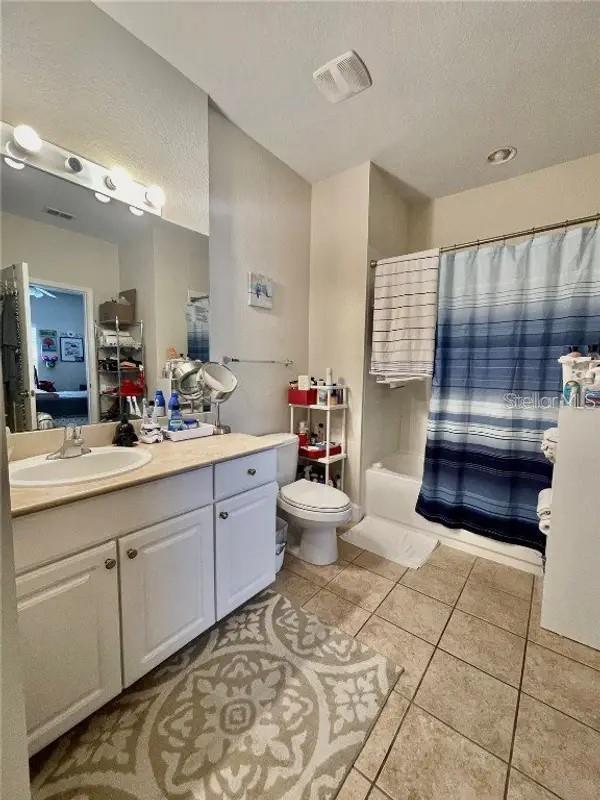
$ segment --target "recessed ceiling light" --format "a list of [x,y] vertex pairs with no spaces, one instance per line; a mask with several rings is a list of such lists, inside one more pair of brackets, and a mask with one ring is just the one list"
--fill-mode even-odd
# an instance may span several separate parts
[[23,162],[19,161],[8,156],[4,156],[4,162],[10,167],[16,170],[20,170],[24,169],[25,165]]
[[94,192],[95,199],[102,203],[107,203],[111,202],[111,198],[108,196],[102,193],[98,192]]
[[15,127],[13,131],[13,140],[18,149],[24,152],[34,154],[40,152],[42,145],[42,140],[34,129],[28,125],[20,124]]
[[129,207],[130,212],[134,215],[139,217],[143,216],[144,212],[143,210],[131,205]]
[[517,154],[517,149],[512,146],[506,146],[492,151],[487,157],[487,161],[493,165],[502,165],[514,159]]

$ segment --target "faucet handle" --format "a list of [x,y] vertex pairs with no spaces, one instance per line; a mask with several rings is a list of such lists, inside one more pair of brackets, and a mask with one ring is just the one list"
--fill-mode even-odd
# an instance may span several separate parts
[[78,425],[80,426],[74,426],[73,433],[73,437],[76,439],[81,439],[82,437],[82,426]]

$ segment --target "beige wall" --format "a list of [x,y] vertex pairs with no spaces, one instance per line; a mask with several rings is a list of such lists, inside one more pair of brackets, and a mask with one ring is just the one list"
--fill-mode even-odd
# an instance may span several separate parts
[[119,247],[120,289],[136,288],[137,292],[136,317],[144,321],[144,333],[146,372],[148,395],[152,399],[166,359],[168,348],[174,347],[177,352],[187,354],[187,329],[185,311],[188,300],[188,289],[209,292],[208,238],[188,229],[157,221],[155,225],[145,231],[143,235],[130,240]]
[[187,327],[185,314],[189,289],[199,290],[209,293],[208,239],[194,232],[170,225],[157,224],[154,230],[154,262],[157,298],[156,333],[156,351],[160,369],[164,364],[168,348],[174,347],[177,352],[187,355]]
[[[361,475],[367,466],[399,450],[402,420],[405,416],[407,395],[404,388],[392,389],[377,383],[375,379],[369,372],[371,345],[373,291],[375,271],[369,267],[367,274],[367,305],[366,310],[364,380],[361,461]],[[368,251],[368,261],[400,255],[407,252],[408,242],[408,208],[401,182],[372,163],[370,173]]]
[[510,179],[434,200],[428,203],[412,206],[410,216],[410,250],[414,251],[484,238],[600,212],[600,153],[591,156],[567,162]]
[[203,233],[208,233],[208,96],[179,72],[87,0],[80,2],[6,2],[2,4],[2,60],[3,120],[12,124],[26,122],[34,126],[42,137],[107,166],[118,164],[128,169],[138,181],[162,185],[166,193],[165,218]]
[[366,294],[368,261],[369,188],[370,166],[368,162],[312,185],[311,223],[309,330],[309,373],[317,378],[325,376],[325,367],[332,367],[335,380],[342,380],[350,388],[347,434],[348,457],[345,468],[345,490],[354,502],[359,502],[360,472],[360,452],[363,400]]
[[119,289],[119,267],[117,246],[109,242],[8,213],[2,213],[0,217],[2,242],[2,266],[23,261],[28,263],[30,276],[33,280],[57,282],[76,287],[93,289],[94,314],[97,318],[98,305],[116,294]]
[[[223,420],[236,430],[251,433],[286,431],[289,427],[286,393],[287,382],[307,369],[310,202],[310,187],[305,181],[215,110],[209,109],[210,166],[210,229],[211,358],[218,359],[225,355],[250,359],[293,359],[295,363],[289,370],[281,365],[232,364],[240,382],[239,388],[223,407]],[[262,272],[274,278],[274,309],[268,310],[250,307],[247,300],[247,271]]]

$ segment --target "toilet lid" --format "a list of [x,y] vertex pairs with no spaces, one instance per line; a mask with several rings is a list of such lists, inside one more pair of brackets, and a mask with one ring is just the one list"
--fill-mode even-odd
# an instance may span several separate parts
[[292,484],[286,486],[281,489],[281,495],[284,500],[291,505],[301,509],[337,512],[347,509],[350,505],[350,501],[347,495],[341,491],[330,486],[309,481],[305,479],[301,479]]

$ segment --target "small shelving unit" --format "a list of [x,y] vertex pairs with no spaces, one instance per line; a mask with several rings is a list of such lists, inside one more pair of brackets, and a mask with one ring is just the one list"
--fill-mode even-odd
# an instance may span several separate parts
[[[348,406],[348,386],[338,387],[343,393],[343,402],[331,404],[331,392],[328,391],[327,404],[312,404],[308,405],[298,404],[289,404],[290,414],[290,433],[296,433],[296,411],[300,409],[305,412],[309,432],[311,428],[311,421],[313,413],[320,413],[325,414],[325,438],[326,444],[325,455],[318,458],[299,456],[299,460],[306,464],[320,464],[325,466],[325,483],[327,484],[330,478],[330,467],[340,461],[341,467],[340,477],[341,485],[337,488],[344,489],[344,468],[347,457],[346,442],[346,418]],[[331,455],[330,450],[332,431],[332,415],[341,415],[339,429],[341,452]]]
[[[143,329],[143,321],[126,322],[116,318],[107,320],[101,320],[95,323],[95,331],[97,362],[96,366],[100,415],[100,422],[116,419],[110,411],[109,401],[114,406],[114,401],[118,399],[118,417],[125,415],[129,418],[137,418],[130,411],[126,401],[127,395],[121,391],[123,378],[127,378],[144,380],[145,372]],[[116,370],[108,370],[101,367],[102,361],[112,356],[116,359]],[[122,358],[127,356],[141,364],[133,368],[121,368]],[[145,393],[141,393],[135,397],[140,398]]]

